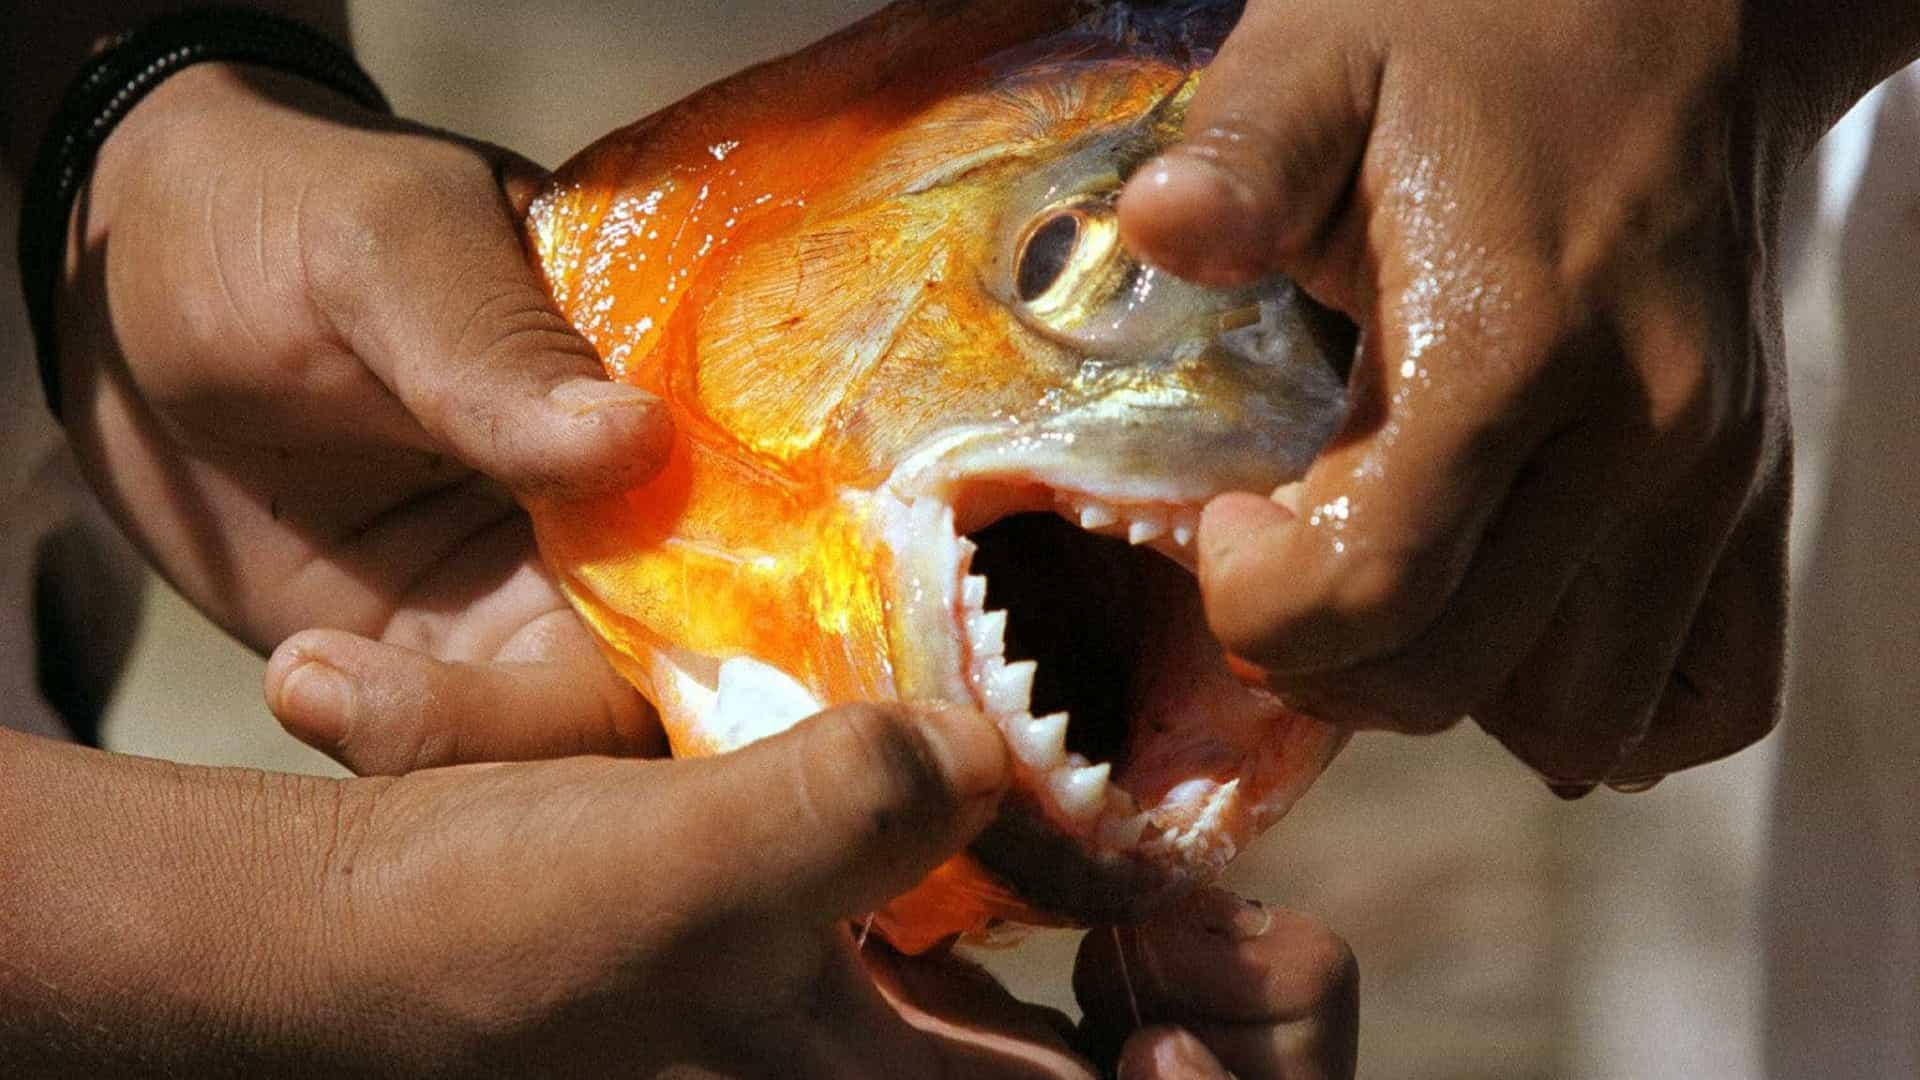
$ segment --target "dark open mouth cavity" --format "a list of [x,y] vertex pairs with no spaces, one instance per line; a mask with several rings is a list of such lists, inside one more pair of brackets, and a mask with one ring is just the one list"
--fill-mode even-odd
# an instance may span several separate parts
[[1083,531],[1050,512],[1028,512],[1010,516],[970,536],[978,546],[972,568],[988,580],[987,607],[1007,611],[1006,658],[1037,661],[1030,712],[1036,717],[1064,711],[1071,717],[1065,747],[1094,763],[1113,763],[1116,781],[1124,777],[1131,732],[1133,684],[1145,637],[1154,629],[1149,578],[1187,574],[1158,552]]

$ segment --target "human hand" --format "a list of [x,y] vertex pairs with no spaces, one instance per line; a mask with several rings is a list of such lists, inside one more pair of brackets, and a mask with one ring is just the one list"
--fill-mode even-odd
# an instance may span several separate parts
[[1227,282],[1280,270],[1363,325],[1349,424],[1297,488],[1266,497],[1229,495],[1211,505],[1201,527],[1202,578],[1213,626],[1234,651],[1266,667],[1278,692],[1311,712],[1356,726],[1430,732],[1468,714],[1551,781],[1580,792],[1604,779],[1630,788],[1747,745],[1774,723],[1781,671],[1789,453],[1772,244],[1786,173],[1842,107],[1920,43],[1911,5],[1870,4],[1844,17],[1806,5],[1708,5],[1432,3],[1253,0],[1192,100],[1185,143],[1135,175],[1119,206],[1124,237],[1148,259],[1200,281]]
[[[167,79],[108,139],[78,215],[77,250],[59,303],[66,428],[103,499],[166,576],[216,622],[263,652],[309,626],[334,629],[285,641],[269,700],[289,728],[363,771],[393,771],[455,760],[654,750],[660,743],[650,710],[607,665],[535,556],[530,527],[509,493],[566,494],[636,485],[661,463],[670,423],[645,393],[607,382],[592,350],[554,311],[520,244],[515,199],[530,196],[537,170],[509,154],[361,112],[323,89],[258,70],[206,63]],[[355,716],[409,716],[411,744],[383,739],[384,759],[356,751]]]
[[[375,783],[343,808],[342,842],[327,877],[330,924],[344,929],[365,966],[341,974],[338,993],[391,1023],[363,1034],[402,1071],[453,1065],[491,1071],[609,1072],[679,1067],[727,1075],[1093,1077],[1124,1053],[1129,1077],[1190,1076],[1165,1067],[1202,1044],[1249,1078],[1274,1075],[1276,1063],[1316,1062],[1322,1076],[1351,1072],[1353,988],[1351,958],[1327,931],[1291,913],[1265,914],[1216,892],[1115,937],[1096,931],[1075,976],[1089,1024],[1077,1035],[1058,1014],[1019,1003],[985,975],[954,956],[900,957],[875,938],[860,944],[848,927],[963,847],[991,817],[1007,780],[1006,752],[995,728],[971,714],[857,707],[832,711],[730,755],[681,761],[590,759],[432,770]],[[1188,1026],[1201,1043],[1161,1025],[1132,1036],[1122,972],[1098,942],[1128,941],[1143,1016]]]
[[963,1066],[985,1075],[1080,1075],[1059,1037],[1037,1013],[1002,1011],[993,1032],[927,1032],[905,1020],[868,977],[846,923],[905,889],[969,840],[991,818],[1006,780],[1006,752],[994,728],[969,714],[850,708],[824,714],[734,754],[684,761],[585,759],[430,770],[384,782],[348,812],[350,846],[333,858],[334,924],[356,931],[355,950],[374,970],[349,972],[343,984],[392,995],[392,1029],[369,1032],[370,1044],[392,1043],[398,1068],[601,1074],[685,1069],[725,1075],[936,1075]]
[[1081,1045],[1098,1060],[1117,1060],[1124,1080],[1166,1080],[1222,1077],[1330,1080],[1355,1074],[1358,1037],[1358,970],[1349,947],[1327,927],[1307,915],[1239,899],[1225,889],[1212,886],[1135,926],[1091,932],[1082,944],[1075,971],[1075,995],[1082,1008]]
[[[540,986],[565,999],[603,994],[606,1007],[560,1018],[541,1036],[615,1056],[704,1031],[701,1047],[674,1051],[729,1075],[762,1075],[768,1061],[794,1062],[792,1075],[862,1076],[886,1061],[920,1063],[888,1075],[939,1075],[936,1065],[961,1075],[1089,1078],[1121,1068],[1127,1078],[1220,1076],[1223,1061],[1241,1078],[1352,1075],[1357,1005],[1352,955],[1325,927],[1293,912],[1264,910],[1211,888],[1137,926],[1091,931],[1076,965],[1075,990],[1087,1017],[1077,1029],[1063,1015],[1018,1001],[972,963],[942,950],[911,958],[847,927],[961,849],[990,817],[1006,779],[1005,750],[994,729],[963,713],[856,707],[822,714],[779,736],[719,758],[640,762],[600,759],[429,770],[375,782],[342,824],[360,870],[334,880],[351,891],[335,918],[367,926],[358,909],[418,909],[419,919],[384,928],[367,948],[430,985],[405,991],[438,1002],[432,987],[474,988],[504,979],[522,952],[595,957],[585,968],[597,978],[617,969],[617,988]],[[379,741],[409,739],[404,725],[370,727],[360,750],[381,759],[397,754]],[[634,1019],[654,1016],[645,995],[686,1005],[651,1021],[680,1033],[664,1036]],[[467,1022],[486,1021],[464,1012],[444,1035],[473,1053]],[[530,1007],[505,986],[484,1008],[515,1013]],[[604,1069],[633,1062],[612,1058],[571,1064]],[[634,952],[623,959],[598,956],[617,944]],[[666,928],[643,935],[621,920]],[[486,1039],[488,1061],[509,1051]],[[452,1052],[429,1038],[421,1053]],[[447,898],[421,908],[415,894]]]

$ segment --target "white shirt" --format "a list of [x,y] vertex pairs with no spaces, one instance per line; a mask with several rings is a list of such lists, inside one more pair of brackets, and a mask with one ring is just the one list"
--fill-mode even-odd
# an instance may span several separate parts
[[1832,396],[1818,417],[1797,418],[1803,465],[1815,472],[1802,487],[1787,716],[1781,732],[1768,873],[1762,898],[1767,934],[1765,1053],[1770,1075],[1782,1077],[1920,1078],[1920,64],[1889,84],[1830,142],[1821,201],[1826,212],[1814,226],[1797,279],[1806,288],[1828,287],[1837,347],[1833,356],[1793,355],[1797,365],[1831,364]]

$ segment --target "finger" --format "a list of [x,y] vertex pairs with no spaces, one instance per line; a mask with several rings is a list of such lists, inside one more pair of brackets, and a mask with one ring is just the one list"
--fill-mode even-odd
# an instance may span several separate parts
[[1007,749],[995,726],[976,714],[946,708],[864,705],[836,708],[729,755],[687,763],[679,799],[703,808],[680,842],[689,850],[735,852],[728,860],[705,860],[693,871],[717,925],[743,927],[826,926],[876,910],[965,846],[991,818],[1008,780]]
[[[493,163],[470,148],[424,135],[410,138],[418,160],[366,184],[355,200],[358,229],[340,229],[315,261],[315,286],[328,316],[351,348],[411,413],[433,444],[523,493],[567,497],[637,485],[663,465],[672,430],[659,400],[637,388],[608,381],[593,347],[558,314],[524,248],[512,202]],[[524,201],[528,167],[514,158],[500,167],[517,197]]]
[[1328,31],[1329,14],[1298,3],[1251,4],[1206,71],[1187,110],[1184,140],[1136,172],[1123,192],[1118,208],[1123,239],[1142,258],[1186,278],[1210,284],[1239,284],[1276,270],[1319,239],[1354,176],[1370,130],[1380,62],[1370,51],[1350,51],[1349,39]]
[[1171,1022],[1195,1034],[1238,1076],[1349,1075],[1357,1044],[1358,972],[1350,949],[1323,924],[1300,913],[1248,903],[1221,889],[1209,889],[1137,926],[1087,935],[1076,963],[1073,988],[1084,1013],[1083,1029],[1090,1049],[1119,1046],[1138,1026]]
[[1351,1080],[1357,1068],[1357,1028],[1332,1026],[1316,1017],[1302,1020],[1261,1025],[1194,1022],[1186,1030],[1215,1057],[1230,1074],[1240,1080]]
[[1783,468],[1734,532],[1701,601],[1688,636],[1643,739],[1608,773],[1607,781],[1628,790],[1642,790],[1667,774],[1730,755],[1767,735],[1780,715],[1787,615],[1787,520],[1790,510],[1791,479]]
[[869,939],[860,956],[878,988],[901,1017],[930,1040],[947,1065],[947,1075],[963,1076],[1077,1078],[1092,1080],[1097,1072],[1071,1049],[1067,1039],[1073,1023],[1057,1011],[1019,1001],[980,966],[949,952],[938,951],[914,957],[903,956],[876,939]]
[[[1489,308],[1468,296],[1478,290],[1431,288],[1421,259],[1400,260],[1382,277],[1384,300],[1354,368],[1348,431],[1317,460],[1294,495],[1297,513],[1248,494],[1222,496],[1206,507],[1200,531],[1201,580],[1211,626],[1229,648],[1283,678],[1340,668],[1388,654],[1427,629],[1446,606],[1528,459],[1592,397],[1598,366],[1572,363],[1592,346],[1562,340],[1557,306],[1543,276],[1520,259],[1498,267],[1476,255],[1462,278],[1535,283],[1539,293],[1522,306]],[[1543,565],[1563,566],[1570,553],[1547,551]]]
[[654,711],[604,661],[576,620],[566,613],[560,613],[522,632],[522,640],[539,642],[517,658],[511,649],[491,663],[444,662],[424,653],[339,631],[306,631],[283,642],[269,661],[264,682],[268,705],[288,732],[362,775],[405,773],[424,768],[471,762],[538,759],[585,754],[637,756],[663,753],[665,744]]
[[[1119,1080],[1228,1080],[1230,1074],[1203,1042],[1192,1034],[1176,1027],[1162,1025],[1142,1029],[1127,1040],[1118,1060],[1117,1073]],[[1242,1080],[1254,1080],[1251,1075]]]
[[1602,538],[1615,528],[1629,499],[1633,470],[1620,467],[1634,433],[1591,420],[1548,441],[1520,473],[1481,541],[1451,598],[1431,624],[1385,655],[1328,671],[1289,675],[1274,685],[1293,708],[1348,727],[1430,733],[1448,727],[1497,693],[1545,631],[1568,588]]
[[[1655,706],[1667,691],[1689,633],[1700,617],[1703,594],[1732,530],[1745,484],[1726,485],[1692,484],[1676,498],[1635,517],[1609,539],[1574,580],[1541,639],[1525,657],[1501,694],[1475,711],[1476,721],[1520,758],[1555,784],[1596,783],[1620,773],[1624,756],[1644,738]],[[1752,663],[1775,659],[1763,652]]]
[[1075,963],[1074,992],[1088,1020],[1112,1027],[1133,1027],[1135,1007],[1144,1020],[1258,1022],[1301,1019],[1339,999],[1358,977],[1352,954],[1343,941],[1321,922],[1298,912],[1242,900],[1223,888],[1208,888],[1139,924],[1114,932],[1092,931],[1083,942]]

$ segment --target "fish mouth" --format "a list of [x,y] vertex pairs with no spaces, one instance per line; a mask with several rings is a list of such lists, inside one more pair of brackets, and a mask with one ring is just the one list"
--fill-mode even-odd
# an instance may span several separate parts
[[980,710],[996,721],[1013,756],[1014,782],[998,817],[972,848],[975,858],[1043,911],[1087,924],[1135,919],[1171,897],[1214,878],[1253,836],[1280,817],[1317,776],[1344,740],[1332,727],[1286,709],[1246,666],[1233,661],[1208,628],[1195,573],[1194,541],[1203,499],[1157,500],[1018,475],[953,478],[936,495],[917,497],[906,514],[914,552],[902,560],[903,584],[927,602],[904,605],[902,631],[943,646],[920,653],[916,691]]

